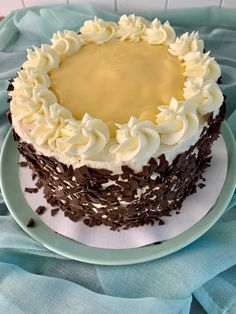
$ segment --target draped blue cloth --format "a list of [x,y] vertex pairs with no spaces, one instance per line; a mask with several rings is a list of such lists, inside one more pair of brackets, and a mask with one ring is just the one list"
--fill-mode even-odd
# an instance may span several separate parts
[[[136,265],[113,267],[92,265],[70,260],[51,252],[33,240],[21,230],[9,213],[0,193],[0,313],[93,313],[132,313],[136,314],[157,313],[162,314],[189,313],[193,294],[208,313],[236,313],[236,195],[235,193],[226,212],[216,224],[202,237],[187,247],[166,257],[146,263]],[[71,29],[77,30],[85,20],[98,16],[106,19],[117,20],[117,15],[86,5],[69,5],[43,8],[31,8],[13,12],[0,23],[0,147],[9,127],[5,117],[8,80],[15,76],[26,56],[26,48],[47,42],[55,30]],[[162,11],[143,14],[149,19],[157,16],[163,20],[169,19],[179,33],[198,29],[204,41],[206,50],[211,50],[222,67],[223,77],[223,90],[227,97],[227,112],[228,122],[236,136],[236,10],[209,8],[204,9]]]

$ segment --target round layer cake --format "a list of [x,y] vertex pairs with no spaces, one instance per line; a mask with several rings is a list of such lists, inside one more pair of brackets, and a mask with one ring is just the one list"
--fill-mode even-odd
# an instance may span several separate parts
[[105,224],[113,229],[135,227],[156,222],[163,223],[162,217],[180,209],[185,198],[196,191],[197,185],[203,186],[200,180],[206,167],[210,165],[211,145],[218,136],[221,123],[225,113],[224,98],[219,86],[220,68],[214,58],[204,50],[204,44],[197,32],[185,33],[178,38],[168,21],[162,24],[157,18],[151,22],[141,17],[123,15],[117,23],[105,21],[96,17],[92,20],[86,21],[78,32],[67,30],[55,33],[51,39],[52,45],[43,44],[40,48],[36,47],[28,51],[27,61],[23,63],[21,70],[10,86],[10,108],[14,133],[20,153],[26,158],[34,176],[37,176],[44,190],[44,196],[48,202],[64,211],[65,216],[75,221],[81,219],[89,226]]

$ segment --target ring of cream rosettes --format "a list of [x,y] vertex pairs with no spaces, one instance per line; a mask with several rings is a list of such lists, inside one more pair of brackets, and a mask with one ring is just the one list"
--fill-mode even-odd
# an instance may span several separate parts
[[[167,20],[163,25],[157,18],[150,22],[141,17],[133,15],[128,16],[122,15],[117,25],[113,22],[107,22],[98,18],[85,22],[79,33],[67,30],[55,33],[51,39],[52,45],[43,45],[39,48],[33,46],[33,50],[28,50],[28,59],[23,65],[23,69],[18,73],[18,77],[13,81],[14,89],[9,95],[12,96],[11,109],[14,121],[27,125],[33,138],[38,146],[48,145],[52,151],[56,151],[68,157],[87,159],[94,159],[105,149],[115,155],[115,159],[120,161],[135,160],[147,160],[158,152],[159,144],[176,145],[195,135],[199,128],[199,118],[218,109],[223,101],[223,95],[216,82],[221,74],[220,67],[213,58],[203,51],[203,43],[197,32],[186,33],[176,38],[175,32]],[[185,68],[184,74],[186,78],[184,90],[184,101],[179,101],[172,97],[169,106],[159,105],[155,123],[148,121],[140,121],[132,116],[126,125],[117,124],[116,140],[111,141],[108,127],[102,120],[93,118],[86,113],[81,121],[76,120],[68,110],[57,102],[57,98],[50,90],[50,71],[58,67],[61,59],[76,52],[84,45],[91,42],[98,44],[102,44],[115,38],[132,42],[145,41],[152,45],[167,45],[170,53],[180,59]]]

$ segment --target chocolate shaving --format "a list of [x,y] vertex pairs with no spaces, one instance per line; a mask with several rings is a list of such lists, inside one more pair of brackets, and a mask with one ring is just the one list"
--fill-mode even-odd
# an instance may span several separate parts
[[217,81],[218,86],[220,84],[222,84],[222,76],[220,76]]
[[28,165],[28,163],[23,161],[21,161],[20,163],[19,161],[19,166],[22,167],[27,167]]
[[96,173],[98,173],[100,175],[104,176],[108,176],[112,174],[112,171],[105,169],[95,169]]
[[43,213],[46,211],[46,207],[44,206],[40,206],[34,211],[39,215],[45,214]]
[[203,183],[199,183],[198,186],[200,189],[204,188],[206,185]]
[[14,87],[12,83],[13,81],[13,79],[11,79],[9,80],[9,84],[7,90],[8,91],[13,91],[14,89]]
[[34,227],[35,226],[35,222],[33,218],[30,218],[26,226],[29,227]]
[[37,193],[38,192],[38,188],[30,188],[26,187],[25,190],[25,192],[32,194],[33,193]]
[[41,187],[43,187],[43,184],[41,180],[38,180],[35,184],[39,190]]
[[12,117],[10,109],[9,108],[6,112],[6,116],[10,124],[12,124]]
[[67,174],[69,178],[73,176],[74,172],[73,167],[71,164],[68,169]]
[[127,175],[128,174],[133,174],[134,172],[130,167],[126,166],[122,166],[121,168],[123,173]]
[[58,212],[60,209],[61,208],[53,208],[51,211],[51,216],[55,216]]
[[[159,217],[158,222],[159,225],[164,225],[166,223],[161,219]],[[165,214],[165,216],[166,216],[166,215]]]

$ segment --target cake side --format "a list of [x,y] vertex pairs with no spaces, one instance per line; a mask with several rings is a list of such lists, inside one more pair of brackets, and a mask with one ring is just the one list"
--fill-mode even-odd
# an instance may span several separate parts
[[15,132],[15,139],[18,143],[18,148],[20,152],[26,159],[33,175],[37,176],[43,186],[44,196],[49,204],[59,207],[63,211],[64,215],[74,221],[81,219],[90,227],[103,224],[109,226],[113,231],[121,227],[125,229],[146,224],[152,224],[156,221],[162,224],[162,217],[170,214],[171,211],[179,211],[185,198],[195,192],[206,168],[210,165],[212,144],[218,138],[221,123],[225,115],[225,102],[221,107],[219,114],[214,118],[210,116],[208,120],[208,125],[203,130],[198,142],[187,151],[177,156],[171,164],[167,162],[164,155],[160,156],[157,162],[153,157],[149,160],[148,165],[143,167],[142,171],[137,173],[127,166],[122,166],[122,175],[116,175],[106,169],[95,169],[84,166],[74,169],[65,165],[54,159],[36,153],[32,145],[24,143]]

